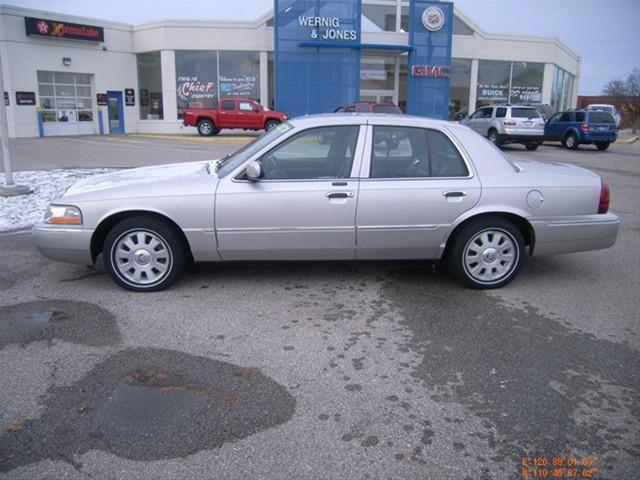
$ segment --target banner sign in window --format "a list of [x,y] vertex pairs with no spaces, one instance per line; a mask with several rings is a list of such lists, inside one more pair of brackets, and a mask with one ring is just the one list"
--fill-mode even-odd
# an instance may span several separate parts
[[67,22],[53,21],[39,18],[25,17],[26,35],[32,36],[78,40],[97,42],[104,42],[104,29],[101,27]]
[[135,106],[135,90],[132,88],[126,88],[125,91],[125,105],[128,106]]
[[16,105],[25,106],[36,105],[36,97],[35,92],[16,92]]

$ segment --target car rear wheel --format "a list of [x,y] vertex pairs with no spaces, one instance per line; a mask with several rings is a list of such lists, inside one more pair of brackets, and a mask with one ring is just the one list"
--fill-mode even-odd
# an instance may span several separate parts
[[534,151],[538,149],[539,144],[535,143],[530,143],[525,145],[526,150],[530,151]]
[[497,130],[493,129],[490,129],[488,133],[487,138],[495,145],[499,147],[501,143],[499,139]]
[[572,150],[578,148],[579,142],[577,135],[574,133],[568,133],[565,137],[563,141],[563,145],[567,148]]
[[506,220],[498,217],[489,217],[476,220],[463,227],[454,240],[453,246],[448,256],[449,268],[456,278],[469,288],[480,289],[500,288],[514,279],[520,270],[523,261],[524,241],[523,235],[513,224]]
[[603,151],[607,150],[610,144],[610,142],[596,142],[596,147],[599,151]]
[[117,224],[108,234],[105,240],[103,252],[106,269],[117,284],[128,290],[141,292],[163,290],[172,284],[184,270],[187,262],[187,254],[183,243],[174,228],[163,221],[153,218],[141,216],[136,216],[124,220]]
[[275,120],[270,120],[266,122],[265,126],[265,130],[268,131],[269,131],[278,126],[280,122],[279,122]]
[[201,136],[210,136],[218,134],[220,130],[216,127],[212,121],[207,119],[204,119],[199,121],[197,126],[198,132]]

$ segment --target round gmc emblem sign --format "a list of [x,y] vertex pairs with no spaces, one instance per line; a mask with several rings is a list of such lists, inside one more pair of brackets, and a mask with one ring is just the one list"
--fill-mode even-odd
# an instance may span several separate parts
[[444,25],[445,21],[445,17],[444,13],[440,8],[431,6],[423,11],[422,18],[422,23],[425,28],[430,31],[434,32],[440,30]]

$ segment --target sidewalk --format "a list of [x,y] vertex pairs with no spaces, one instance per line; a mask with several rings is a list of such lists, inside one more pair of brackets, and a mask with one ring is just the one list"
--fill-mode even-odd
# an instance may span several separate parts
[[639,137],[637,133],[633,133],[631,129],[623,129],[618,132],[618,136],[616,144],[629,144],[637,141]]

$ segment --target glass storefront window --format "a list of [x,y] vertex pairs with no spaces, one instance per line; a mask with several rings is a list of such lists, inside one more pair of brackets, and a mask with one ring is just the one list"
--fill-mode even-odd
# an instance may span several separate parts
[[161,63],[160,52],[137,54],[137,65],[139,90],[140,120],[163,120],[162,86]]
[[37,75],[40,104],[43,110],[43,119],[45,123],[64,122],[64,123],[89,122],[93,121],[93,102],[90,83],[92,75],[57,72],[49,72],[39,71]]
[[395,56],[369,56],[361,55],[360,80],[360,90],[394,90]]
[[468,106],[470,86],[471,70],[471,60],[452,58],[450,73],[450,90],[449,119],[455,119],[458,115],[468,114]]
[[544,68],[544,64],[527,62],[490,61],[480,60],[478,70],[477,99],[476,107],[498,103],[525,104],[540,103],[542,99],[542,88]]
[[259,100],[259,89],[260,85],[259,76],[259,54],[256,52],[241,52],[223,51],[219,53],[220,74],[219,72],[220,97],[233,96],[247,97],[255,100]]
[[258,100],[260,84],[259,70],[259,53],[243,51],[176,51],[177,103],[179,120],[183,115],[184,108],[215,108],[218,98],[231,97],[246,97]]
[[551,96],[551,105],[555,111],[560,111],[569,109],[571,105],[574,77],[566,71],[554,65],[554,72]]
[[396,32],[396,5],[376,5],[362,4],[362,14],[364,18],[362,20],[362,31],[369,32],[389,31]]
[[176,74],[178,119],[182,119],[184,108],[215,108],[218,97],[218,56],[216,51],[175,51],[176,65]]

